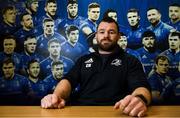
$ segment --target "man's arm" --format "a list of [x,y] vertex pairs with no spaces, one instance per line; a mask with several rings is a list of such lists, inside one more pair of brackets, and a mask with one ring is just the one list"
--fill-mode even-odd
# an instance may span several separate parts
[[65,105],[65,98],[66,100],[69,96],[71,92],[71,85],[69,81],[65,79],[64,79],[60,81],[57,85],[55,89],[53,94],[50,94],[44,97],[41,101],[41,107],[44,108],[63,108]]
[[[151,101],[151,94],[149,90],[147,88],[143,87],[137,87],[139,88],[135,89],[131,95],[127,95],[127,96],[116,103],[114,107],[116,109],[120,108],[121,109],[123,113],[128,114],[130,116],[137,116],[139,117],[144,116],[147,110],[147,105],[149,105]],[[138,96],[140,95],[141,97]],[[143,97],[145,98],[142,98]],[[146,102],[148,103],[145,103]]]

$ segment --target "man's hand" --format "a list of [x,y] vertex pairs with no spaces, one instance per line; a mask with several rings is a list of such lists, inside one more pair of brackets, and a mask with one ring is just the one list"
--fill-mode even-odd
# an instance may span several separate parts
[[46,96],[42,99],[41,100],[41,107],[44,108],[64,108],[65,104],[65,100],[61,98],[58,98],[56,94],[50,94]]
[[140,117],[144,116],[147,110],[147,106],[146,105],[141,98],[133,96],[134,95],[129,95],[127,96],[123,99],[116,103],[114,106],[115,109],[119,109],[119,107],[122,111],[124,113],[130,116],[136,116]]

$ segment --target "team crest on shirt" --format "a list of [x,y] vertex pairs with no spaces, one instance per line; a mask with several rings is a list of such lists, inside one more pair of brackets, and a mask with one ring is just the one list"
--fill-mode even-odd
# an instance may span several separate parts
[[86,64],[86,68],[90,68],[92,66],[93,60],[92,58],[89,59],[84,62]]
[[114,59],[111,63],[111,65],[118,66],[122,65],[122,61],[119,59]]

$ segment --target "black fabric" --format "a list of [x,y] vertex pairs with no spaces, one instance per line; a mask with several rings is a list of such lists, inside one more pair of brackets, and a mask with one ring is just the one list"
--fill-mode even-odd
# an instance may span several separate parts
[[72,101],[73,105],[113,105],[128,94],[130,94],[138,87],[145,87],[149,89],[150,91],[150,87],[145,76],[141,63],[135,58],[129,55],[122,50],[123,49],[118,48],[116,52],[108,56],[108,58],[104,64],[102,61],[102,59],[100,54],[96,52],[88,55],[84,56],[78,60],[74,67],[70,70],[70,72],[65,75],[63,79],[66,79],[70,81],[72,88],[76,87],[80,82],[80,88],[78,96]]

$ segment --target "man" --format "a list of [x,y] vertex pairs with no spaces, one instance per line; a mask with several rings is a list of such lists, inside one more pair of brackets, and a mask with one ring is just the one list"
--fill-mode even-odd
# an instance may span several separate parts
[[76,62],[78,58],[88,53],[88,51],[82,44],[78,42],[79,38],[79,31],[78,27],[74,26],[75,25],[71,25],[66,28],[66,33],[67,41],[62,45],[61,50],[61,54],[66,57],[69,58],[75,62]]
[[49,56],[48,49],[48,41],[54,38],[58,39],[59,40],[61,44],[67,39],[63,38],[65,37],[55,31],[55,25],[54,20],[53,20],[49,18],[45,18],[43,22],[43,35],[42,33],[39,37],[38,35],[37,41],[38,39],[37,44],[37,52],[41,55],[45,57],[48,57]]
[[41,61],[43,60],[43,56],[39,55],[36,51],[37,47],[37,41],[36,37],[32,35],[33,36],[28,36],[25,38],[24,45],[24,50],[21,54],[23,69],[26,70],[27,70],[27,68],[29,61],[33,60],[34,59],[35,59],[40,62]]
[[168,49],[163,52],[162,53],[162,54],[167,56],[168,57],[170,62],[169,63],[169,71],[168,75],[173,79],[175,79],[179,77],[180,77],[180,72],[178,71],[178,67],[180,60],[180,33],[178,32],[171,32],[169,35],[168,39],[169,49]]
[[145,29],[140,26],[140,20],[139,11],[137,9],[131,8],[133,9],[129,9],[127,15],[128,22],[130,26],[130,28],[128,32],[127,33],[128,44],[128,48],[134,49],[138,49],[138,48],[142,47],[142,41],[141,37],[142,39],[142,34],[144,33]]
[[[73,25],[77,27],[79,28],[77,29],[81,29],[81,25],[85,22],[85,18],[81,16],[78,15],[78,1],[76,0],[68,0],[67,3],[67,15],[68,15],[66,19],[65,19],[59,24],[58,29],[60,33],[64,36],[66,36],[66,28],[71,25]],[[79,38],[78,42],[80,43],[85,47],[87,48],[85,49],[89,49],[88,42],[87,44],[86,38],[81,30],[79,30]]]
[[159,55],[160,51],[156,49],[156,47],[155,42],[156,38],[155,34],[151,31],[145,31],[142,35],[142,41],[143,47],[136,50],[140,55],[141,59],[141,62],[144,68],[144,70],[147,76],[148,76],[148,75],[153,68],[154,66],[154,62],[155,58]]
[[56,86],[63,76],[64,72],[64,69],[63,62],[59,61],[55,61],[57,62],[52,62],[51,67],[51,72],[53,73],[48,76],[43,80],[47,86],[45,87],[48,89],[48,93],[53,93],[54,90]]
[[34,25],[36,26],[40,24],[38,23],[41,23],[38,18],[37,14],[39,6],[39,1],[37,0],[26,0],[26,4],[25,2],[26,6],[26,10],[30,15],[31,13],[31,15],[33,19]]
[[55,39],[51,39],[48,43],[48,45],[49,57],[46,58],[42,61],[41,61],[40,65],[41,63],[42,74],[45,78],[46,77],[50,74],[51,74],[51,63],[54,62],[59,61],[59,60],[63,62],[64,66],[64,73],[66,73],[71,69],[74,64],[74,62],[70,59],[66,57],[62,56],[60,52],[61,52],[61,45],[59,41],[60,40]]
[[38,104],[38,105],[40,104],[40,100],[46,95],[49,93],[48,90],[46,83],[44,82],[42,78],[40,78],[40,71],[41,71],[39,62],[37,60],[33,59],[31,60],[30,60],[27,67],[28,77],[30,83],[34,93],[34,98],[35,98],[32,102],[33,105]]
[[58,5],[56,0],[46,0],[45,5],[45,9],[44,7],[45,13],[45,14],[46,15],[42,16],[41,23],[45,20],[43,19],[49,18],[53,20],[54,20],[55,26],[55,31],[58,31],[57,27],[59,23],[60,24],[62,21],[62,19],[60,19],[57,13],[58,6],[56,5]]
[[33,36],[37,36],[41,33],[35,26],[34,28],[34,24],[32,16],[28,13],[23,13],[25,14],[22,14],[21,18],[21,22],[22,28],[20,29],[16,32],[13,34],[16,36],[18,44],[18,51],[21,52],[23,51],[24,47],[24,41],[26,36],[35,35]]
[[[80,27],[82,24],[83,23],[84,23],[85,18],[84,18],[80,16],[78,16],[78,1],[76,0],[68,0],[67,3],[67,15],[68,15],[66,19],[65,19],[59,24],[58,29],[61,34],[65,36],[66,34],[65,35],[65,31],[67,27],[67,26],[71,25],[75,25],[76,26],[80,29]],[[82,39],[82,43],[83,41],[84,40],[86,39]]]
[[[80,28],[84,34],[85,36],[86,38],[87,36],[87,41],[90,48],[93,47],[94,47],[95,44],[93,42],[95,41],[92,41],[96,39],[94,39],[94,35],[96,31],[97,25],[96,21],[99,19],[100,15],[100,5],[97,3],[94,2],[88,5],[88,17],[85,21],[81,26]],[[92,38],[88,38],[91,37],[92,34],[93,35]]]
[[138,52],[129,48],[127,48],[128,42],[127,43],[127,38],[125,34],[121,32],[120,34],[121,34],[120,38],[117,43],[124,51],[134,56],[140,60],[141,60],[141,58]]
[[158,104],[168,104],[170,103],[170,99],[172,95],[172,80],[167,76],[169,65],[169,60],[166,56],[162,55],[159,55],[155,60],[155,72],[151,75],[150,76],[149,78],[148,76],[148,80],[151,86],[152,90],[152,103],[157,105]]
[[16,23],[16,17],[17,15],[15,6],[6,6],[2,11],[2,15],[3,19],[2,23],[0,25],[1,26],[0,29],[0,35],[9,34],[13,34],[18,28],[17,24]]
[[0,64],[1,66],[3,61],[5,58],[9,58],[8,57],[12,59],[14,63],[16,68],[15,67],[15,72],[17,73],[21,73],[22,68],[22,64],[21,66],[22,62],[21,56],[20,54],[15,52],[16,44],[16,38],[14,36],[10,35],[6,36],[5,35],[3,42],[3,52],[0,52]]
[[27,78],[24,77],[20,75],[15,73],[15,65],[13,61],[9,58],[7,58],[1,63],[3,63],[2,68],[3,72],[3,76],[0,77],[0,104],[9,105],[28,105],[30,102],[28,98],[29,97],[31,96],[31,98],[33,94],[31,86]]
[[168,49],[168,36],[170,32],[170,31],[174,30],[174,28],[161,21],[161,15],[160,11],[156,8],[149,8],[147,11],[147,15],[148,21],[149,21],[151,25],[148,27],[146,28],[149,30],[153,31],[155,33],[157,45],[159,50],[163,51],[167,49]]
[[175,3],[174,3],[170,5],[169,8],[169,17],[170,19],[168,23],[167,21],[167,24],[173,27],[177,30],[180,31],[180,8],[179,4]]
[[104,18],[100,23],[97,29],[96,38],[99,46],[98,51],[89,55],[84,56],[79,59],[75,65],[67,75],[65,75],[55,89],[54,93],[46,96],[41,100],[41,104],[42,108],[63,108],[65,105],[65,101],[68,97],[73,89],[78,84],[80,84],[80,92],[74,102],[75,105],[111,105],[115,104],[114,108],[116,109],[120,108],[123,112],[123,113],[127,114],[131,116],[143,116],[147,110],[147,106],[150,102],[151,96],[148,83],[146,79],[141,65],[139,61],[135,58],[123,52],[122,49],[117,46],[117,42],[120,37],[118,28],[118,24],[111,18]]

